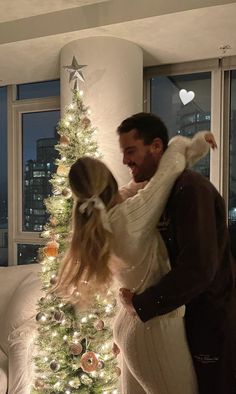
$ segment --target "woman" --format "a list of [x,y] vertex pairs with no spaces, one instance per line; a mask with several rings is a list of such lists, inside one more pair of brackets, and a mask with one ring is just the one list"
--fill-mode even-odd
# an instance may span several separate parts
[[[73,215],[73,230],[71,244],[59,274],[58,289],[62,290],[69,286],[80,287],[81,282],[88,283],[93,292],[109,287],[113,274],[118,279],[120,285],[138,293],[155,283],[171,269],[164,245],[156,226],[175,181],[189,161],[198,159],[207,152],[210,144],[215,147],[214,137],[211,133],[203,132],[192,140],[182,137],[175,137],[162,157],[157,171],[148,184],[133,197],[122,202],[115,179],[109,170],[101,161],[88,157],[80,158],[72,165],[69,175],[70,186],[75,198],[75,205]],[[156,317],[146,324],[128,314],[122,306],[114,324],[114,338],[121,351],[122,359],[122,394],[197,394],[197,384],[185,336],[184,323],[184,305],[168,314]],[[115,267],[110,261],[118,262]],[[118,257],[114,261],[111,256]]]

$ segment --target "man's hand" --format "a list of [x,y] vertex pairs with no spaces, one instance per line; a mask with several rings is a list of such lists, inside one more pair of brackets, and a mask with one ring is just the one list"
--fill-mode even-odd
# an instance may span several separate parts
[[134,293],[133,293],[129,290],[125,288],[120,288],[119,291],[119,297],[122,304],[127,311],[128,312],[134,316],[138,316],[137,315],[132,303],[132,300]]

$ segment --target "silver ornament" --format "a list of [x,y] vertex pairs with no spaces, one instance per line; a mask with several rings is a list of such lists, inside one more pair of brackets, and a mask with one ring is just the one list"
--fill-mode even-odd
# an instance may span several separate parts
[[69,72],[70,76],[69,77],[69,82],[71,82],[73,80],[78,80],[78,79],[83,82],[85,81],[81,70],[88,65],[79,65],[75,56],[74,55],[72,61],[71,65],[63,66],[64,70],[65,69]]

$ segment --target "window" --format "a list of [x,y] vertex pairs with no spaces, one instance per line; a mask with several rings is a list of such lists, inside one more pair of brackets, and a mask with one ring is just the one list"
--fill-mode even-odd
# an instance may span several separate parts
[[7,87],[1,87],[0,90],[0,137],[1,141],[0,148],[0,266],[4,266],[8,264],[8,212],[7,183]]
[[[53,148],[58,141],[58,136],[56,132],[56,126],[59,120],[60,115],[60,111],[43,111],[39,112],[22,113],[22,171],[23,193],[22,226],[22,231],[42,231],[41,227],[35,225],[37,215],[41,215],[44,219],[42,224],[46,223],[48,216],[43,201],[46,198],[51,194],[51,187],[49,180],[55,170],[55,161],[59,153]],[[27,218],[26,213],[30,207],[33,211],[29,221]],[[48,167],[49,161],[51,170],[48,172]],[[44,208],[40,210],[36,208]]]
[[17,247],[17,257],[18,265],[25,265],[35,263],[37,262],[37,258],[39,245],[29,244],[18,244]]
[[[236,57],[227,57],[220,60],[214,59],[203,61],[172,65],[153,67],[144,70],[146,81],[145,85],[147,102],[146,109],[155,113],[162,118],[168,127],[170,136],[177,134],[190,135],[201,129],[210,130],[214,132],[219,148],[209,157],[199,163],[196,169],[209,178],[225,199],[228,216],[228,223],[231,240],[232,253],[236,259]],[[195,96],[191,95],[192,100],[185,104],[181,100],[180,89],[194,92]]]
[[11,230],[9,233],[9,258],[12,264],[27,264],[36,260],[36,251],[44,241],[40,238],[40,234],[46,224],[48,217],[44,201],[51,193],[51,187],[50,180],[55,169],[55,160],[58,154],[55,149],[55,145],[58,141],[58,136],[56,130],[57,124],[60,118],[59,101],[59,97],[55,97],[59,90],[52,89],[53,85],[59,87],[59,81],[38,83],[19,85],[17,88],[17,101],[14,96],[14,87],[9,87],[9,94],[11,105],[9,118],[13,120],[9,127],[9,133],[10,139],[9,154],[12,159],[12,163],[9,169],[8,178],[10,181],[9,189],[11,198],[9,200],[9,227]]
[[[191,74],[164,76],[156,76],[150,79],[150,111],[158,115],[163,120],[167,127],[169,132],[169,136],[171,137],[177,134],[187,136],[193,136],[197,131],[204,130],[210,130],[211,112],[211,72],[203,72]],[[210,172],[209,154],[195,165],[194,169],[209,178]]]
[[60,81],[58,80],[51,80],[53,81],[40,82],[24,84],[17,85],[17,100],[28,99],[39,98],[56,96],[60,96]]
[[228,213],[229,229],[231,237],[232,252],[236,259],[236,70],[232,71],[231,72],[230,84],[231,86],[230,111],[229,134],[229,190]]

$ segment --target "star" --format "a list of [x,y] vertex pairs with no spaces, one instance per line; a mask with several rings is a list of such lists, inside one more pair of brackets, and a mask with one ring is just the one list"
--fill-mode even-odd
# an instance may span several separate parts
[[87,66],[88,65],[79,65],[74,55],[73,57],[72,64],[67,66],[64,66],[62,67],[68,71],[69,71],[70,76],[69,78],[69,82],[71,82],[73,80],[78,80],[78,79],[83,82],[85,81],[81,69]]

